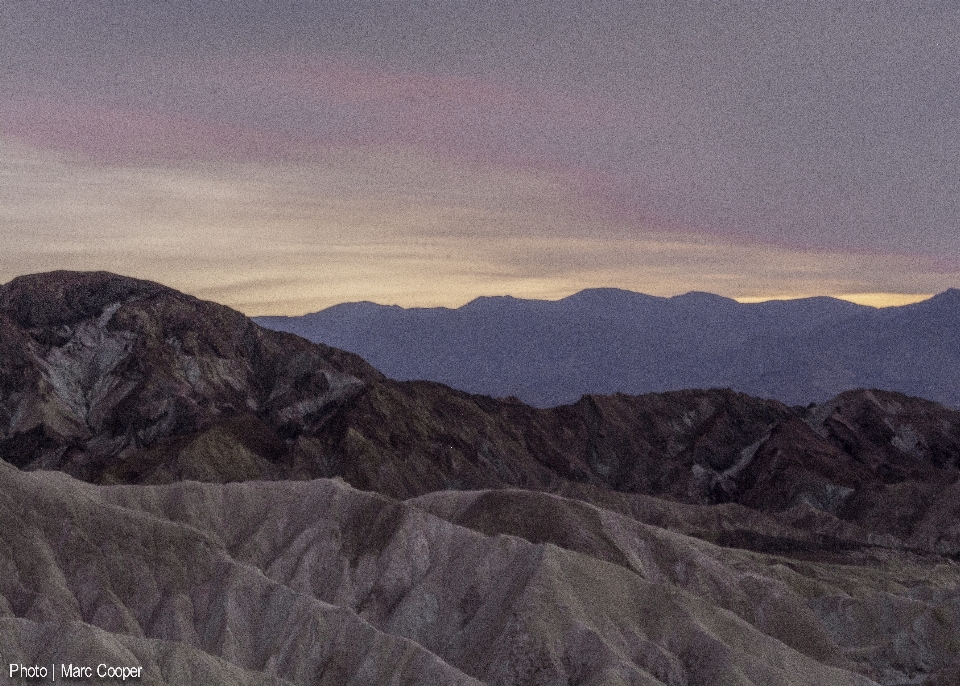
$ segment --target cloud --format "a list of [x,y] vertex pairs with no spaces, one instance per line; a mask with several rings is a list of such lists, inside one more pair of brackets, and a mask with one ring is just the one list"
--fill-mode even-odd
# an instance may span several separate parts
[[236,163],[189,167],[103,167],[7,143],[0,147],[3,201],[0,205],[0,279],[48,269],[104,269],[155,280],[238,308],[250,314],[301,313],[344,301],[365,299],[407,305],[458,305],[484,293],[558,299],[587,286],[617,286],[666,296],[694,289],[741,296],[874,292],[935,293],[957,282],[960,270],[945,271],[933,263],[908,256],[783,249],[776,245],[738,244],[706,236],[680,235],[648,226],[642,234],[610,230],[607,218],[584,216],[559,177],[550,174],[483,168],[469,170],[415,151],[330,149],[322,164],[304,165]]
[[[0,257],[2,274],[51,264],[136,267],[204,288],[217,288],[245,307],[309,308],[308,298],[359,297],[446,302],[492,291],[562,295],[580,286],[617,285],[665,294],[696,288],[741,296],[873,292],[928,293],[955,285],[960,266],[960,129],[955,127],[958,13],[877,2],[864,9],[819,2],[785,9],[738,2],[720,5],[599,2],[587,9],[566,1],[547,5],[517,3],[476,10],[460,4],[295,3],[237,14],[232,4],[69,3],[32,7],[0,27],[1,218],[6,258]],[[422,285],[406,273],[431,274]]]

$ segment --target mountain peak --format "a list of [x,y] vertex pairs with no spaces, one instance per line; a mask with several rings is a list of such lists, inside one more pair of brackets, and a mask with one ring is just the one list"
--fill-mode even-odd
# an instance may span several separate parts
[[[357,356],[293,336],[263,329],[236,310],[190,296],[159,284],[106,273],[55,272],[18,277],[0,289],[0,457],[22,468],[55,468],[89,480],[170,480],[172,468],[183,478],[197,478],[209,472],[225,480],[275,475],[281,468],[267,460],[194,463],[190,452],[178,457],[184,435],[200,441],[207,431],[232,436],[230,451],[252,443],[269,447],[265,454],[283,457],[293,450],[286,443],[324,423],[327,414],[381,375]],[[159,472],[146,454],[173,456]]]
[[507,296],[477,298],[458,312],[431,310],[429,316],[403,309],[392,315],[334,317],[330,315],[307,322],[292,320],[269,325],[360,354],[391,378],[434,380],[473,393],[503,397],[512,395],[542,407],[572,402],[586,393],[624,392],[633,393],[690,388],[731,387],[798,405],[821,400],[850,386],[880,387],[906,392],[960,407],[955,347],[945,346],[960,323],[960,290],[949,290],[927,302],[898,308],[875,308],[825,296],[744,304],[719,295],[695,291],[667,298],[614,288],[590,288],[557,301],[523,300]]
[[606,307],[611,307],[644,303],[663,300],[662,298],[628,290],[609,287],[584,289],[563,299],[558,302],[579,305],[588,305]]
[[950,288],[942,292],[937,294],[926,300],[901,307],[895,309],[906,311],[929,311],[927,310],[952,312],[960,309],[960,289]]
[[156,283],[106,272],[78,272],[61,270],[20,276],[0,287],[0,308],[19,324],[28,328],[70,325],[99,314],[107,305],[155,295],[172,289]]
[[[339,351],[255,326],[234,310],[151,284],[107,274],[27,277],[0,289],[5,302],[32,301],[50,328],[21,326],[0,308],[0,540],[7,551],[1,595],[6,623],[0,649],[16,664],[42,665],[54,644],[65,662],[129,654],[151,683],[294,684],[340,681],[471,684],[526,683],[533,672],[552,683],[597,682],[612,674],[661,683],[747,683],[743,674],[778,675],[789,663],[794,686],[874,683],[867,676],[883,673],[900,684],[917,672],[926,683],[957,683],[956,649],[946,637],[960,635],[960,617],[943,609],[958,600],[956,503],[960,476],[960,412],[884,390],[857,390],[804,410],[720,388],[641,395],[587,395],[574,404],[543,410],[451,389],[439,383],[390,381]],[[644,330],[615,328],[632,317],[659,333],[679,310],[671,348],[655,348],[654,364],[630,364],[631,375],[674,364],[686,333],[716,343],[708,328],[719,322],[742,328],[750,308],[680,307],[664,299],[617,291],[588,295],[655,304],[631,307],[527,305],[514,311],[510,332],[545,312],[547,336],[534,342],[537,354],[571,331],[580,347],[596,332],[613,345],[578,360],[568,347],[543,367],[576,371],[585,359],[615,360]],[[460,317],[434,338],[464,344],[450,333],[482,319],[496,348],[499,308]],[[849,593],[810,604],[808,588],[836,589],[839,569]],[[180,481],[246,481],[235,485],[180,483],[160,489],[123,486]],[[410,357],[430,358],[429,341],[419,338]],[[78,486],[52,468],[102,484]],[[570,626],[612,627],[611,631],[569,631]],[[177,652],[170,658],[170,626],[176,630]],[[924,632],[931,616],[938,625],[931,641]],[[211,626],[232,640],[209,640]],[[421,564],[411,573],[412,545]]]
[[934,296],[927,301],[935,300],[956,302],[960,301],[960,289],[954,288],[950,288]]

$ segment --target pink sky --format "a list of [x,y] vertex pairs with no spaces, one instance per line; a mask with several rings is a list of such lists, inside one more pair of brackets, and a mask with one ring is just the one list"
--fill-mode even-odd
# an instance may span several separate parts
[[[751,16],[749,28],[737,14],[656,13],[643,20],[610,4],[579,26],[562,2],[555,16],[507,18],[500,34],[471,14],[439,17],[443,32],[401,12],[390,24],[326,26],[330,15],[303,14],[296,26],[280,16],[218,19],[205,15],[138,14],[133,5],[115,20],[125,32],[112,35],[92,9],[64,9],[63,21],[32,25],[28,12],[0,50],[16,66],[0,76],[0,170],[4,199],[0,279],[45,268],[118,268],[212,295],[256,313],[317,309],[339,298],[454,305],[486,293],[559,297],[588,286],[616,286],[664,295],[698,289],[739,297],[866,293],[929,294],[959,284],[955,162],[935,74],[954,75],[945,52],[910,52],[897,64],[881,58],[895,29],[925,39],[923,21],[908,16],[899,27],[838,15],[859,40],[821,32],[824,45],[812,46],[804,37],[821,19],[814,13]],[[56,32],[69,25],[88,25],[88,38]],[[478,50],[466,55],[456,37]]]

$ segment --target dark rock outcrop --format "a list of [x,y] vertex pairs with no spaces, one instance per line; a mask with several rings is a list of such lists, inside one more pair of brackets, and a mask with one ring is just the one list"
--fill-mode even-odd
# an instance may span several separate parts
[[800,409],[722,389],[639,395],[586,396],[571,405],[539,410],[516,401],[467,394],[436,383],[391,381],[354,355],[258,327],[236,311],[175,292],[157,284],[111,275],[60,272],[19,278],[0,289],[0,456],[23,469],[58,469],[94,483],[159,483],[188,479],[219,482],[255,479],[342,477],[356,487],[403,499],[441,490],[522,488],[569,495],[611,507],[610,494],[657,497],[695,505],[730,503],[779,518],[791,533],[771,539],[745,517],[723,540],[749,548],[808,546],[827,535],[857,547],[876,535],[892,536],[885,544],[960,552],[960,532],[944,523],[953,513],[941,503],[960,478],[960,413],[928,401],[883,391],[848,391],[824,404]]
[[721,389],[584,397],[572,404],[548,409],[456,391],[437,383],[391,381],[354,355],[260,328],[238,313],[155,284],[111,275],[60,272],[17,279],[0,288],[0,457],[0,537],[0,648],[7,660],[26,664],[109,660],[144,666],[146,683],[674,684],[818,684],[943,686],[960,679],[960,411],[889,391],[853,390],[804,409]]
[[[102,273],[58,272],[20,277],[0,288],[0,457],[24,469],[59,469],[85,480],[134,482],[188,478],[227,480],[264,477],[290,472],[290,451],[284,443],[318,430],[335,407],[358,393],[365,383],[383,376],[354,355],[261,328],[231,309],[199,300],[154,283]],[[208,443],[230,451],[230,459],[218,459],[203,452]]]

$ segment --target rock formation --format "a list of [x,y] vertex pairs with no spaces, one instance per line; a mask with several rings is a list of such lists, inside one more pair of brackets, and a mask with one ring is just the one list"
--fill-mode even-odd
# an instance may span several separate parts
[[960,594],[956,562],[889,551],[842,565],[729,549],[574,500],[522,490],[437,492],[406,503],[356,490],[337,480],[106,487],[85,484],[52,472],[25,473],[0,464],[5,570],[0,579],[0,640],[6,660],[26,664],[99,663],[142,666],[146,683],[397,684],[526,684],[597,683],[660,685],[729,683],[831,686],[912,683],[955,684],[960,626]]
[[338,404],[359,392],[365,382],[383,377],[358,357],[285,334],[266,331],[227,307],[200,301],[157,284],[100,273],[58,273],[18,277],[0,290],[0,457],[24,469],[57,469],[90,481],[141,481],[193,478],[208,480],[260,478],[276,473],[274,462],[287,452],[284,441],[315,430]]
[[22,665],[104,664],[141,666],[144,683],[303,684],[821,684],[946,686],[960,681],[960,413],[935,403],[887,391],[853,389],[821,404],[797,408],[720,389],[642,395],[585,396],[574,404],[547,409],[456,391],[436,383],[391,381],[354,355],[259,327],[238,313],[152,283],[111,275],[62,272],[18,278],[0,289],[0,457],[0,655]]

